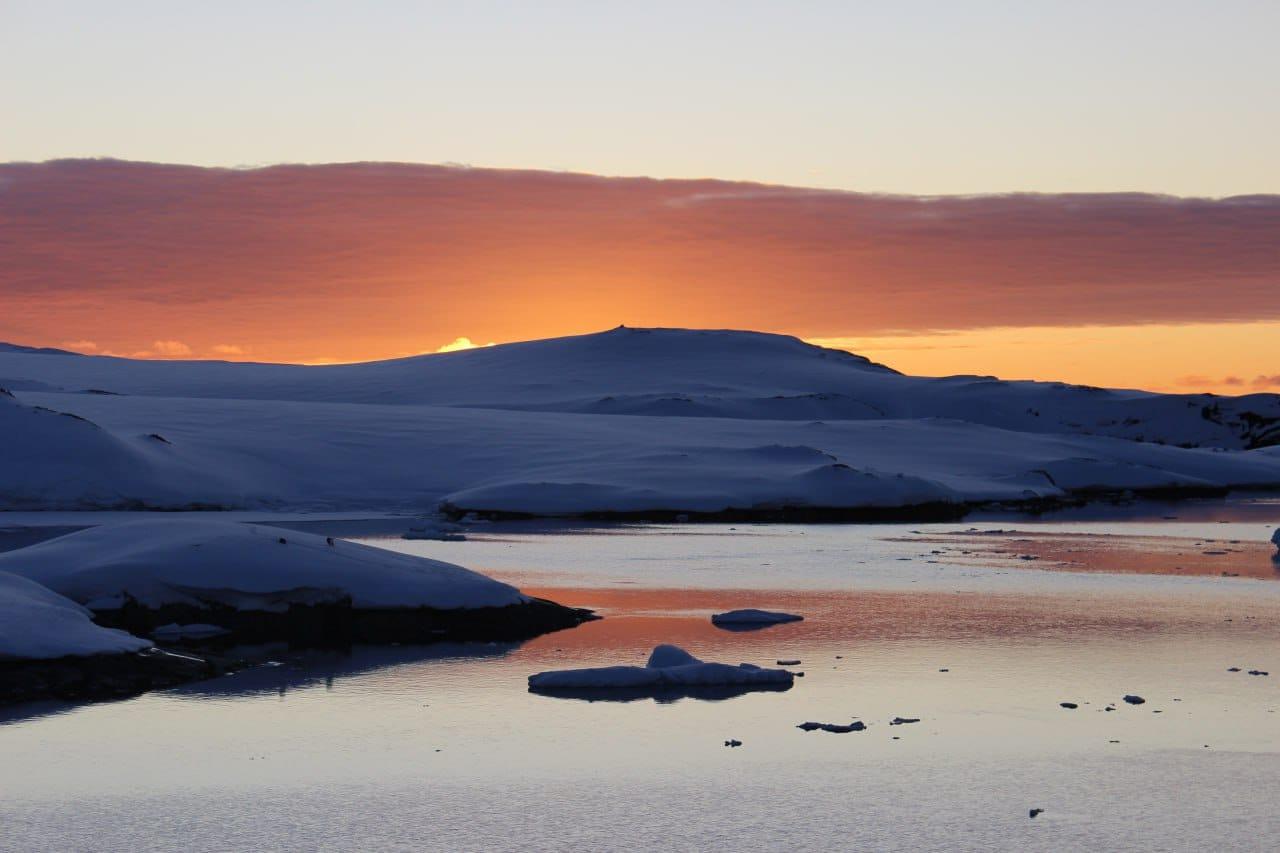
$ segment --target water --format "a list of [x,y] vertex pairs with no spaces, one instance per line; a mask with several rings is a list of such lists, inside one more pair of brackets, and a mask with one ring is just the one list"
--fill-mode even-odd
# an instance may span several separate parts
[[[1267,540],[1279,510],[1222,518],[987,522],[918,526],[750,526],[647,527],[493,526],[460,544],[370,537],[369,543],[462,562],[567,604],[597,607],[606,619],[525,643],[354,649],[350,655],[277,653],[279,664],[112,704],[23,706],[0,713],[0,850],[242,850],[1009,849],[1274,849],[1280,830],[1275,804],[1280,782],[1280,591]],[[641,661],[657,642],[677,642],[705,659],[766,664],[797,658],[805,675],[786,693],[758,693],[725,700],[594,702],[531,695],[526,676],[544,669]],[[803,613],[806,621],[753,632],[725,632],[710,626],[709,613],[747,605]],[[1021,560],[1027,541],[1089,533],[1071,542],[1072,571],[1054,571],[1055,559]],[[1177,574],[1172,559],[1146,559],[1141,571],[1095,570],[1151,553],[1190,555],[1220,571]],[[870,726],[857,734],[802,733],[801,721],[847,722],[857,716]],[[1206,540],[1237,541],[1227,553],[1205,556]],[[970,527],[1021,531],[996,537],[965,534]],[[1227,672],[1231,666],[1274,671],[1267,677]],[[1119,701],[1128,692],[1148,699],[1138,707]],[[889,726],[894,716],[922,718],[917,724]]]

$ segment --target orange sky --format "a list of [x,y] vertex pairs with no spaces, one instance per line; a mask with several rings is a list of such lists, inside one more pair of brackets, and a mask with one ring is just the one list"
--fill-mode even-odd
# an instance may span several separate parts
[[106,161],[0,164],[0,340],[125,355],[306,361],[362,360],[434,351],[464,336],[477,343],[500,342],[634,325],[750,328],[788,333],[862,353],[910,373],[964,372],[1167,389],[1244,393],[1280,386],[1280,196],[1212,200],[1129,194],[1023,195],[931,198],[871,195],[712,181],[675,181],[389,164],[356,164],[235,170]]

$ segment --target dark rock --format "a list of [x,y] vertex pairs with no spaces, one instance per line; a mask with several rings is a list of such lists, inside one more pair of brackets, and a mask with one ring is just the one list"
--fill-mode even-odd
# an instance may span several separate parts
[[353,644],[430,643],[448,640],[510,641],[521,640],[572,627],[600,618],[590,610],[567,607],[545,599],[531,599],[524,603],[498,607],[454,609],[416,608],[378,609],[354,609],[349,598],[309,605],[292,603],[284,611],[240,610],[213,602],[204,607],[176,603],[152,609],[131,600],[120,609],[96,611],[94,621],[106,627],[119,628],[139,636],[151,636],[160,625],[204,623],[226,628],[229,634],[221,638],[222,643],[252,644],[285,641],[296,647],[345,647]]
[[1270,672],[1258,670],[1249,670],[1247,674],[1254,676],[1268,676]]
[[1238,667],[1231,667],[1226,671],[1231,672],[1240,672],[1242,668]]
[[916,723],[920,722],[920,718],[907,718],[896,716],[888,723],[892,726]]
[[1123,697],[1123,701],[1132,705],[1139,705],[1144,704],[1146,700],[1142,697],[1132,694],[1128,694]]
[[738,747],[742,746],[742,741],[734,739],[730,739],[723,742],[726,747]]
[[1044,812],[1044,808],[1033,808],[1029,810],[1029,817],[1033,819]]
[[796,726],[804,731],[822,730],[827,732],[836,733],[843,733],[864,731],[867,727],[862,721],[854,721],[847,725],[812,722],[806,722]]
[[1073,702],[1060,702],[1060,707],[1067,709],[1076,709],[1079,707],[1077,703]]
[[125,698],[151,690],[214,677],[235,667],[241,662],[206,658],[154,649],[135,653],[73,657],[44,660],[0,661],[0,704],[48,699],[67,700],[87,700]]

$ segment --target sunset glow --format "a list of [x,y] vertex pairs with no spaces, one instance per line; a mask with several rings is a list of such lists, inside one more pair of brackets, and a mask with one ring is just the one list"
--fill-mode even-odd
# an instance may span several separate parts
[[932,374],[976,372],[1097,384],[1239,393],[1266,388],[1277,359],[1280,198],[1267,196],[1213,200],[1130,194],[933,197],[882,196],[710,181],[671,181],[386,164],[230,170],[105,161],[0,165],[0,215],[8,225],[0,233],[0,340],[143,358],[193,358],[320,363],[371,360],[630,326],[734,327],[780,332],[857,351],[902,370]]

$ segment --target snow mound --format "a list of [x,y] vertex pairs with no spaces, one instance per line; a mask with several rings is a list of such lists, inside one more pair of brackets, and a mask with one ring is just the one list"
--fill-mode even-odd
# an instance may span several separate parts
[[193,492],[212,502],[227,499],[227,492],[216,478],[187,464],[172,448],[152,434],[125,438],[83,417],[23,403],[0,388],[0,505],[6,509],[129,508],[136,504],[169,507],[185,506]]
[[529,677],[528,682],[530,690],[609,688],[627,689],[647,688],[792,685],[794,676],[786,670],[766,669],[747,663],[736,665],[703,662],[679,647],[664,644],[656,646],[645,666],[619,666],[542,672]]
[[148,648],[151,643],[122,631],[100,627],[92,622],[89,610],[33,581],[0,570],[0,660],[17,659],[50,659],[71,656],[84,656],[133,652]]
[[737,626],[754,625],[764,626],[799,621],[803,621],[803,616],[779,612],[756,609],[741,609],[713,615],[711,618],[712,624]]
[[218,604],[242,610],[285,611],[290,604],[330,602],[350,598],[353,608],[371,609],[430,607],[438,609],[498,607],[529,602],[517,589],[456,565],[337,540],[331,546],[323,536],[226,521],[161,518],[118,523],[80,531],[0,555],[0,569],[34,580],[94,610],[118,609],[130,599],[151,608],[172,604],[203,606]]

